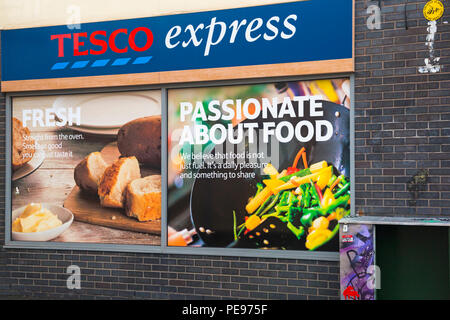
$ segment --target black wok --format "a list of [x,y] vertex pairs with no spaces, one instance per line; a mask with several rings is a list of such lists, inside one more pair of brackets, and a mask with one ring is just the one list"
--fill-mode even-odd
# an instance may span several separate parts
[[[245,208],[249,198],[256,193],[256,183],[262,181],[260,170],[246,169],[241,172],[255,172],[255,179],[234,178],[225,180],[219,179],[195,179],[192,187],[190,201],[191,219],[199,237],[207,247],[224,247],[231,246],[235,247],[252,248],[264,247],[269,248],[304,249],[305,236],[300,240],[296,239],[283,223],[276,225],[276,230],[270,230],[270,243],[259,243],[254,241],[247,236],[237,243],[234,240],[234,231],[233,211],[235,212],[238,225],[242,223],[246,214]],[[313,118],[308,114],[309,106],[305,102],[305,117],[301,118],[265,119],[247,120],[245,121],[257,122],[262,127],[263,122],[272,121],[277,124],[282,121],[289,121],[295,126],[300,120],[309,120],[314,124],[315,120],[323,119],[331,122],[334,129],[333,135],[328,141],[322,142],[311,141],[307,143],[302,143],[295,139],[288,143],[280,143],[279,150],[279,170],[285,169],[291,166],[296,154],[301,147],[306,147],[308,164],[310,164],[325,160],[339,170],[343,175],[350,176],[350,167],[349,110],[343,106],[326,101],[322,101],[324,116],[319,118]],[[324,251],[337,250],[337,237],[319,249]],[[261,230],[255,229],[254,232],[267,231],[268,224],[260,226]],[[198,173],[212,173],[213,169],[201,169]],[[233,169],[225,169],[221,172],[240,172]],[[273,221],[269,221],[272,227],[278,218]],[[297,108],[297,104],[293,102],[294,108]],[[299,167],[303,167],[299,161]]]

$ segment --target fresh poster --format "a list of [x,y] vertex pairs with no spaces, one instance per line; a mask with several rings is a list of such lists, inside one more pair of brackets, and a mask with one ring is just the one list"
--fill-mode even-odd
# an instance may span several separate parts
[[11,126],[12,133],[11,154],[11,197],[12,201],[11,224],[11,240],[17,241],[84,243],[127,245],[161,245],[161,94],[159,90],[149,91],[140,91],[13,98]]
[[350,79],[327,79],[322,80],[188,89],[170,89],[168,93],[168,246],[178,246],[321,251],[338,251],[339,220],[350,213]]

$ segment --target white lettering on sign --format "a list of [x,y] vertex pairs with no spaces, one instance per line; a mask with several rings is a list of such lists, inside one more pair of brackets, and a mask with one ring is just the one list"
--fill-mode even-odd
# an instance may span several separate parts
[[[253,137],[258,129],[258,123],[244,122],[240,120],[255,120],[259,118],[266,119],[270,117],[276,119],[304,117],[305,102],[309,102],[309,117],[314,118],[319,118],[324,116],[323,104],[318,100],[323,100],[323,96],[314,96],[308,97],[296,96],[292,98],[286,96],[280,104],[277,98],[270,99],[266,98],[259,100],[254,98],[240,99],[227,99],[223,101],[215,100],[209,101],[206,108],[202,101],[190,102],[186,101],[180,102],[180,122],[188,121],[195,124],[185,125],[179,136],[179,146],[187,143],[191,145],[198,144],[205,144],[210,140],[215,144],[221,144],[227,141],[234,144],[239,144],[244,140],[243,130],[248,133],[249,141],[253,141]],[[287,143],[295,139],[301,142],[318,141],[327,141],[331,139],[334,131],[332,123],[324,119],[305,120],[293,124],[287,120],[276,123],[272,121],[263,122],[261,130],[264,143],[268,143],[274,135],[280,143]],[[229,121],[234,120],[239,123],[235,126],[231,124],[225,125],[221,123],[215,124],[210,128],[203,124],[198,124],[198,120],[215,122],[220,120]],[[297,107],[293,105],[292,100],[297,102]],[[238,135],[234,136],[235,128]]]
[[67,125],[70,126],[74,125],[74,124],[79,126],[81,123],[81,108],[76,106],[75,110],[72,108],[58,108],[36,109],[24,109],[22,112],[23,125],[26,127],[63,127]]
[[249,43],[262,39],[266,41],[271,41],[275,39],[279,36],[286,40],[292,38],[298,30],[294,24],[298,19],[297,14],[291,14],[282,21],[279,16],[273,16],[265,22],[262,18],[255,18],[249,21],[245,19],[239,20],[235,20],[228,26],[224,21],[218,21],[216,17],[211,18],[210,24],[206,26],[202,23],[197,26],[189,25],[183,29],[180,25],[176,25],[169,29],[165,38],[165,46],[169,49],[173,49],[180,45],[185,48],[191,45],[198,47],[203,44],[204,48],[203,55],[208,57],[212,48],[225,41],[231,44],[235,43],[237,37],[241,34],[245,39]]

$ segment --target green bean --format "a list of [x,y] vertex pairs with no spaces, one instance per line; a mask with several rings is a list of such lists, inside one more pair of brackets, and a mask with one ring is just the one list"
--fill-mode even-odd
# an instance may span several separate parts
[[350,198],[350,196],[348,195],[346,195],[339,198],[334,201],[329,205],[328,206],[323,208],[325,213],[324,215],[328,213],[341,205],[345,203],[347,203]]
[[284,212],[288,211],[289,207],[290,206],[287,205],[283,206],[277,206],[276,209],[277,212]]
[[257,183],[257,191],[255,195],[255,198],[264,188],[264,187],[261,183]]
[[325,207],[319,208],[306,208],[303,210],[304,214],[310,214],[308,213],[315,214],[320,214],[324,216],[331,211],[345,203],[349,201],[350,195],[346,195],[339,198],[334,201],[329,205]]
[[308,168],[296,172],[287,176],[285,176],[279,179],[285,182],[289,181],[292,177],[301,177],[306,176],[310,174],[311,174],[311,170]]
[[311,192],[313,196],[316,200],[320,201],[320,198],[318,194],[314,184],[312,180],[310,179],[309,179],[311,187],[311,191],[313,192]]
[[335,196],[333,197],[337,198],[341,196],[342,195],[347,192],[350,187],[350,182],[347,183],[333,195]]
[[331,187],[334,182],[336,181],[337,177],[337,176],[333,174],[330,180],[328,181],[327,186],[330,187]]
[[305,232],[304,228],[301,226],[298,228],[294,226],[290,221],[289,223],[288,221],[287,226],[296,237],[300,240],[300,239],[303,235]]
[[239,238],[241,234],[246,228],[245,223],[244,226],[242,226],[238,232],[237,237],[238,238]]
[[275,211],[274,211],[272,212],[271,212],[262,216],[261,217],[262,220],[268,219],[267,218],[272,216],[277,217],[279,218],[279,214]]
[[273,199],[273,195],[272,195],[265,200],[265,201],[258,209],[254,214],[258,215],[271,200]]
[[277,202],[280,196],[280,194],[278,193],[270,204],[260,213],[258,213],[258,215],[262,215],[264,214],[272,208]]
[[233,211],[233,226],[234,238],[235,242],[237,240],[236,225],[236,214],[234,210]]

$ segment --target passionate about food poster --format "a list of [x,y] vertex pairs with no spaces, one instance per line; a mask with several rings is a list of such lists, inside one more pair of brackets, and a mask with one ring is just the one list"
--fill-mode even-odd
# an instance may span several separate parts
[[169,89],[168,97],[168,246],[176,246],[323,251],[338,251],[339,220],[350,213],[350,79],[337,79],[185,89]]
[[12,100],[11,127],[12,134],[11,145],[11,197],[12,201],[11,236],[12,241],[62,242],[140,245],[161,245],[161,94],[159,90],[149,91],[138,91],[50,96],[17,97]]

